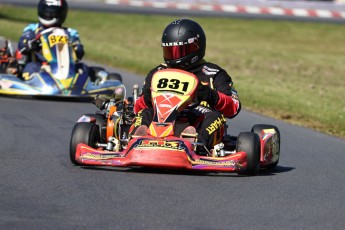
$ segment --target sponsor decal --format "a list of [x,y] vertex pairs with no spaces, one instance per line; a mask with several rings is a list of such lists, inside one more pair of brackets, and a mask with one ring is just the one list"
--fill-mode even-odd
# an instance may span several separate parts
[[173,141],[155,140],[143,140],[135,147],[140,148],[167,148],[177,150],[182,150],[185,149],[181,146],[181,142],[179,141]]
[[163,41],[162,45],[163,47],[170,46],[181,46],[185,44],[189,44],[187,42],[183,42],[182,41],[178,42],[168,42],[164,43]]
[[208,165],[219,165],[230,166],[234,166],[238,164],[236,162],[232,160],[228,161],[208,161],[200,159],[198,159],[193,162],[194,163]]
[[198,61],[200,59],[198,58],[200,57],[196,56],[191,59],[191,63],[194,63]]
[[46,0],[46,5],[51,6],[61,6],[62,4],[61,5],[61,0]]
[[210,110],[208,103],[207,105],[207,102],[203,101],[199,104],[201,105],[195,108],[195,109],[203,114],[204,114],[208,112],[212,112],[211,108]]
[[198,37],[191,37],[193,38],[189,38],[187,41],[183,41],[169,42],[164,42],[162,43],[162,47],[175,46],[181,46],[194,43],[194,42],[198,40]]
[[217,120],[216,120],[209,126],[205,129],[208,131],[208,134],[212,134],[214,132],[226,123],[226,118],[225,120],[224,116],[219,117]]
[[81,159],[85,159],[102,160],[114,158],[118,158],[120,156],[117,154],[96,154],[87,152],[87,153],[84,154],[79,157]]
[[206,66],[204,66],[202,70],[202,71],[204,74],[209,76],[210,75],[216,75],[219,71],[219,69],[210,68]]
[[197,39],[193,37],[194,38],[189,38],[188,41],[188,43],[193,43],[196,39],[197,41]]
[[138,127],[138,126],[142,125],[142,120],[143,118],[141,114],[143,110],[141,110],[135,118],[135,120],[134,127]]

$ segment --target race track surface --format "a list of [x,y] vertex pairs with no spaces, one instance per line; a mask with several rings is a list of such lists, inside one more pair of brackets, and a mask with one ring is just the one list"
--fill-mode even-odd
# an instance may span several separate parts
[[[96,107],[90,103],[46,101],[0,97],[0,176],[0,229],[233,229],[344,229],[345,191],[343,166],[345,161],[345,139],[340,139],[264,117],[244,110],[231,122],[229,130],[233,136],[242,131],[249,131],[253,124],[266,123],[278,126],[281,132],[281,158],[277,169],[272,172],[261,171],[257,177],[244,177],[233,174],[207,174],[152,170],[136,170],[107,168],[77,167],[69,161],[69,145],[70,135],[74,124],[82,114],[96,112]],[[134,82],[140,82],[143,78],[122,72],[127,88]]]

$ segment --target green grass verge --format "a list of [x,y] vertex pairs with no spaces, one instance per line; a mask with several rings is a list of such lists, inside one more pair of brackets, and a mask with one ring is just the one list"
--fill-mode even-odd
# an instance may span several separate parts
[[[344,25],[336,24],[256,20],[248,20],[224,18],[204,18],[190,17],[197,21],[203,26],[207,36],[207,43],[206,60],[220,64],[225,68],[233,78],[244,108],[295,124],[312,128],[326,133],[344,138],[345,134],[345,34]],[[162,61],[162,54],[160,46],[161,33],[167,24],[176,18],[175,16],[133,15],[74,11],[70,10],[65,26],[76,28],[79,32],[86,51],[85,59],[92,60],[102,64],[118,67],[144,76],[151,69]],[[36,10],[29,8],[23,8],[0,6],[0,21],[1,35],[14,40],[18,39],[24,26],[28,23],[37,21]]]

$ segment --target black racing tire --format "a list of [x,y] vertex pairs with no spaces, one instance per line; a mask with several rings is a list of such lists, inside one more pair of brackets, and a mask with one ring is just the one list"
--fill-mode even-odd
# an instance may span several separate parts
[[89,68],[90,70],[95,72],[96,73],[100,71],[106,71],[106,69],[102,67],[98,66],[89,66]]
[[89,75],[91,79],[92,82],[96,81],[98,72],[101,71],[106,71],[106,69],[102,67],[96,66],[91,66],[87,69],[89,69]]
[[6,63],[2,63],[1,65],[0,63],[0,72],[1,74],[6,73],[7,65]]
[[278,160],[275,162],[271,164],[263,166],[261,167],[263,168],[272,170],[273,169],[278,165],[280,156],[280,133],[279,129],[275,126],[274,125],[262,124],[257,124],[252,127],[251,132],[252,132],[256,133],[260,138],[262,134],[261,134],[263,129],[274,129],[276,131],[278,138],[278,147],[279,145],[278,154]]
[[256,175],[259,169],[260,151],[260,140],[258,135],[252,132],[241,132],[237,138],[236,149],[237,152],[243,151],[246,152],[247,156],[247,168],[243,171],[238,172],[238,174],[243,175],[253,176]]
[[97,147],[97,143],[100,141],[100,137],[99,130],[98,126],[93,123],[84,122],[80,122],[75,124],[74,129],[73,127],[70,143],[70,159],[72,163],[76,165],[80,165],[80,163],[76,161],[75,157],[76,153],[76,149],[78,144],[81,143],[87,144],[91,147],[96,148]]
[[117,80],[121,82],[122,84],[122,76],[120,74],[116,73],[111,73],[107,76],[107,80]]
[[17,66],[17,77],[21,79],[22,81],[23,79],[23,75],[24,65],[20,64]]
[[101,142],[102,143],[106,142],[106,120],[107,120],[104,114],[85,114],[85,116],[95,117],[94,118],[96,119],[96,123],[94,123],[98,126],[101,139],[100,138]]

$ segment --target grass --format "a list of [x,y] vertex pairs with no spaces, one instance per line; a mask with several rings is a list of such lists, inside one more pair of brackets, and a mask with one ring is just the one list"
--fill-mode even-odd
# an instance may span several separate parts
[[[336,24],[258,20],[252,20],[221,18],[204,18],[190,17],[202,24],[207,36],[207,43],[206,60],[216,63],[225,68],[232,77],[234,81],[244,108],[295,124],[312,128],[334,136],[345,138],[345,45],[344,41],[345,35],[344,25]],[[74,11],[70,10],[65,26],[73,27],[78,30],[86,51],[86,59],[128,70],[144,76],[154,67],[162,61],[162,52],[160,46],[161,33],[167,24],[174,20],[176,16],[138,15],[131,15]],[[36,21],[36,10],[28,8],[23,8],[0,6],[0,21],[1,35],[14,40],[18,39],[22,30],[27,23]]]

